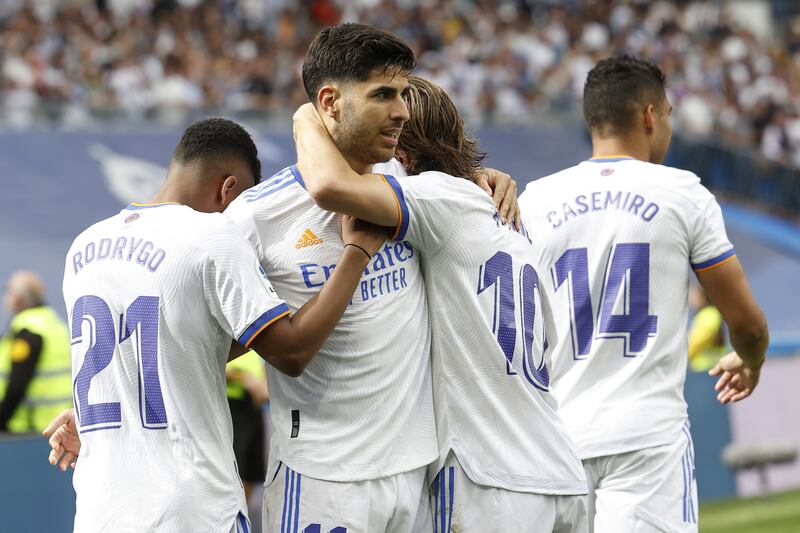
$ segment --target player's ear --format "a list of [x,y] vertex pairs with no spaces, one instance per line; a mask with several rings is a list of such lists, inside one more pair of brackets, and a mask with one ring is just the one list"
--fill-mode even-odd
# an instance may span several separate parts
[[237,197],[237,188],[238,178],[234,175],[229,175],[224,178],[219,192],[220,204],[223,210]]
[[318,92],[316,104],[323,117],[327,116],[335,120],[338,116],[339,108],[341,104],[341,93],[335,86],[329,85],[324,85]]
[[657,111],[654,105],[648,104],[644,109],[643,113],[644,123],[645,128],[648,133],[652,133],[655,129],[657,118]]

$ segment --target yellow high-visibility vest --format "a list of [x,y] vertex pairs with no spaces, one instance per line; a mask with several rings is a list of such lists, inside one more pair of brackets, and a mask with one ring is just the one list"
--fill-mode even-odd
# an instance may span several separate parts
[[[266,374],[264,360],[255,352],[251,350],[235,359],[227,364],[227,368],[236,370],[248,373],[263,380]],[[228,380],[227,385],[227,396],[231,399],[243,399],[245,396],[245,390],[243,385],[240,381],[232,380]]]
[[63,410],[72,407],[72,391],[70,334],[67,326],[54,310],[44,305],[22,311],[12,319],[9,330],[0,342],[0,398],[5,395],[12,363],[13,340],[19,331],[26,330],[42,337],[42,347],[35,373],[27,388],[25,396],[7,424],[8,431],[21,433],[26,432],[41,432],[52,418]]

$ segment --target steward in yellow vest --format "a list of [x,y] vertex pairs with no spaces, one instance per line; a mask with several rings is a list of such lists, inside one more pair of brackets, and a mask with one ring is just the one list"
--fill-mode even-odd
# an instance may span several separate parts
[[265,459],[265,427],[262,405],[269,400],[264,360],[254,351],[250,351],[228,363],[226,369],[227,393],[233,428],[233,444],[235,456],[248,501],[257,483],[263,483],[266,472]]
[[0,431],[19,432],[41,432],[55,415],[72,406],[70,336],[66,325],[53,309],[42,304],[42,286],[37,275],[29,272],[17,272],[11,277],[6,288],[5,301],[6,307],[14,314],[8,330],[0,340]]

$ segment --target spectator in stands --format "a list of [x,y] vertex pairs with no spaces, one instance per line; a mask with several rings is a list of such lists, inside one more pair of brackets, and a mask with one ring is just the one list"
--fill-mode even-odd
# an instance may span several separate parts
[[[727,141],[751,148],[763,147],[768,156],[800,165],[800,122],[794,118],[800,110],[800,24],[785,23],[786,41],[777,40],[778,27],[757,33],[755,24],[736,23],[733,6],[712,1],[656,2],[638,1],[582,2],[482,1],[317,0],[301,3],[278,0],[94,0],[20,0],[0,4],[0,88],[3,104],[2,121],[27,128],[34,120],[55,120],[76,123],[112,112],[139,119],[184,120],[187,113],[224,110],[287,113],[304,101],[298,70],[308,44],[321,27],[343,21],[358,21],[388,30],[411,42],[420,61],[419,74],[438,83],[450,94],[468,121],[529,122],[535,112],[579,113],[582,89],[588,70],[596,61],[622,51],[640,56],[663,66],[671,81],[670,98],[676,110],[675,121],[681,129],[700,136],[719,135]],[[763,113],[774,106],[785,110],[785,115]]]
[[29,432],[41,432],[55,415],[72,406],[71,385],[70,334],[66,325],[53,309],[44,304],[44,285],[37,274],[27,271],[17,271],[11,276],[7,283],[4,296],[4,307],[13,315],[9,328],[0,342],[0,431],[20,433]]

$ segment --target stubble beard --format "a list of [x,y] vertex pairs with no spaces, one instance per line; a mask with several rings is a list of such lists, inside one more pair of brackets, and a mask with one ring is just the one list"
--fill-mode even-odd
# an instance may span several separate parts
[[354,107],[351,103],[345,103],[342,114],[341,120],[336,128],[331,133],[334,142],[341,153],[351,162],[359,162],[370,165],[391,159],[394,155],[394,150],[388,149],[381,149],[376,146],[376,139],[380,133],[371,131],[367,125],[357,119]]

